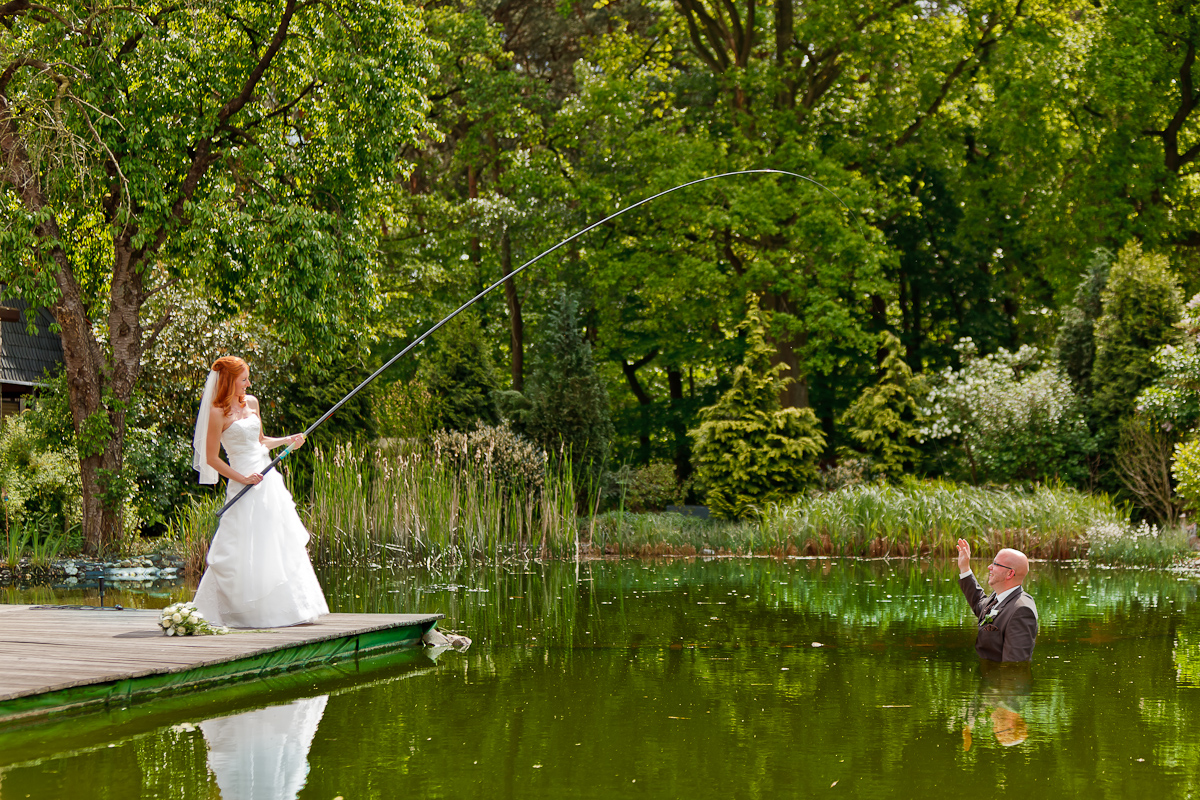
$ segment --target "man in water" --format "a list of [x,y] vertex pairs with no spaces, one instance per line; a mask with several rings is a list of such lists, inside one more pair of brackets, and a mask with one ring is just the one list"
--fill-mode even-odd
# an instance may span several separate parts
[[988,568],[988,584],[993,593],[987,595],[971,571],[969,545],[963,538],[957,541],[960,587],[979,622],[976,650],[981,659],[998,662],[1023,662],[1031,660],[1038,629],[1037,609],[1034,600],[1020,587],[1028,571],[1028,558],[1019,551],[1007,548],[999,551]]

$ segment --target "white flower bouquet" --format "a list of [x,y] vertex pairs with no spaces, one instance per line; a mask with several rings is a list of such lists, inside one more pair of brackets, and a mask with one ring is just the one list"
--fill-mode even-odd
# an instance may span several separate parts
[[159,620],[166,636],[201,635],[211,635],[228,633],[228,628],[215,626],[205,619],[192,602],[185,602],[172,604],[163,610]]

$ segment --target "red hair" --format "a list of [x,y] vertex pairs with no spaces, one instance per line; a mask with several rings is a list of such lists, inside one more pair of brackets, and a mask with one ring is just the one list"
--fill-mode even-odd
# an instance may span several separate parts
[[239,405],[244,405],[244,393],[235,397],[235,379],[248,367],[244,360],[235,356],[220,357],[210,368],[219,374],[213,402],[214,406],[222,408],[226,415],[232,415],[233,404],[236,398]]

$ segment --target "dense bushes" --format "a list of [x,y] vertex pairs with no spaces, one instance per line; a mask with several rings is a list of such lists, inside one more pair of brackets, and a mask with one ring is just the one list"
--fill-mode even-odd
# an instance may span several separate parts
[[0,429],[0,489],[3,493],[4,528],[8,530],[34,528],[44,535],[64,534],[79,525],[81,517],[79,461],[74,448],[69,446],[52,447],[38,435],[29,413],[6,417]]
[[1088,458],[1095,446],[1080,403],[1067,380],[1053,369],[1043,367],[1040,351],[1026,346],[1014,353],[1002,349],[988,356],[979,356],[973,342],[967,338],[957,346],[964,366],[958,370],[948,369],[931,380],[932,387],[922,400],[923,436],[945,447],[947,473],[955,477],[969,479],[972,483],[989,482],[1004,483],[1059,479],[1074,485],[1084,485],[1088,478]]
[[593,502],[600,489],[609,458],[611,443],[614,434],[607,391],[595,367],[590,344],[583,337],[577,300],[561,291],[550,309],[543,338],[535,352],[535,367],[525,409],[519,401],[510,398],[507,405],[514,410],[514,427],[537,443],[553,456],[564,456],[569,459],[576,482],[576,493],[582,502]]

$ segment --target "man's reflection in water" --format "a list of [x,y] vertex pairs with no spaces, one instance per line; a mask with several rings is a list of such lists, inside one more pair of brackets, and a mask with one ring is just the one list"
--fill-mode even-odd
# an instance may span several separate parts
[[1028,702],[1032,689],[1032,670],[1029,662],[1002,663],[985,660],[980,660],[981,677],[978,694],[972,708],[968,713],[966,725],[963,730],[963,750],[970,750],[975,725],[986,718],[990,724],[993,736],[1001,746],[1019,745],[1028,738],[1028,728],[1022,713]]
[[309,768],[307,760],[312,741],[328,701],[328,694],[198,723],[208,744],[208,763],[215,776],[223,800],[294,800],[305,784]]

